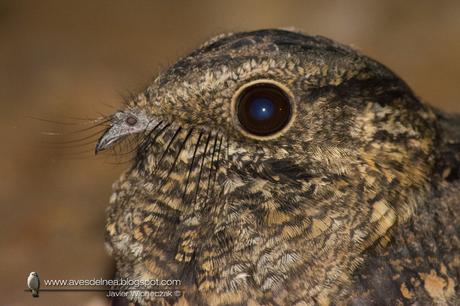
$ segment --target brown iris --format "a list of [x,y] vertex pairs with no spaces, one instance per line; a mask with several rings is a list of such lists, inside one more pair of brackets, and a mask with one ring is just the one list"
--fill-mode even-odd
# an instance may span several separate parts
[[236,111],[241,126],[249,133],[259,136],[269,136],[281,130],[287,125],[291,118],[291,103],[288,95],[280,88],[274,84],[266,83],[258,83],[244,89],[237,98]]

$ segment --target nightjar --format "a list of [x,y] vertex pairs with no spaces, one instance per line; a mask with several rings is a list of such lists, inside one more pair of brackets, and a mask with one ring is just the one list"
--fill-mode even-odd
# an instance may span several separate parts
[[384,66],[352,49],[321,36],[309,36],[293,31],[271,29],[221,35],[210,40],[159,75],[147,89],[134,97],[112,116],[110,126],[97,142],[96,153],[131,135],[141,136],[132,165],[114,185],[107,216],[107,245],[116,262],[117,277],[138,280],[181,280],[173,295],[159,296],[128,294],[129,302],[142,305],[388,305],[459,304],[460,254],[460,117],[443,113],[423,103],[402,80]]

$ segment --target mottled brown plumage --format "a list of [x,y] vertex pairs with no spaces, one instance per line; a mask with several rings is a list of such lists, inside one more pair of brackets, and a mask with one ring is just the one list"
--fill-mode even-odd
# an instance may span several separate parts
[[[102,150],[126,135],[137,133],[144,135],[132,167],[116,182],[108,211],[107,232],[109,249],[117,262],[117,276],[137,279],[180,279],[183,296],[163,299],[136,298],[132,301],[144,305],[277,305],[350,304],[354,305],[413,304],[458,304],[460,270],[459,119],[445,115],[420,102],[404,82],[382,65],[349,48],[325,38],[280,30],[261,31],[223,35],[209,41],[163,73],[142,93],[132,100],[112,118],[112,126],[101,138],[96,150]],[[293,115],[287,127],[269,137],[252,136],[242,129],[235,114],[235,93],[247,83],[266,79],[286,91],[293,105]]]

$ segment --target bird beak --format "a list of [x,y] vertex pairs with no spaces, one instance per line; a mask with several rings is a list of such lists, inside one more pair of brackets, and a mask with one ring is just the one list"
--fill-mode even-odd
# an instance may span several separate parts
[[105,130],[104,132],[98,140],[96,144],[95,151],[96,156],[99,152],[100,152],[110,147],[119,137],[118,132],[117,134],[113,126],[112,126]]
[[137,122],[134,126],[129,126],[124,123],[124,118],[117,117],[117,114],[114,115],[110,126],[105,130],[96,143],[95,152],[96,156],[100,152],[109,148],[114,145],[118,141],[126,136],[132,135],[138,133],[148,132],[155,128],[161,123],[155,118],[150,120],[145,113],[140,112],[136,114]]

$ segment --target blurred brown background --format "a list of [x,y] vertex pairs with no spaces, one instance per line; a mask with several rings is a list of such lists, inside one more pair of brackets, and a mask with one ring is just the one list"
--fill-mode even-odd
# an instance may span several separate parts
[[210,37],[221,32],[292,26],[311,34],[320,34],[353,46],[384,63],[401,76],[425,101],[449,111],[460,111],[460,1],[326,1],[318,2],[296,1],[60,1],[43,0],[39,1],[0,1],[0,133],[2,142],[0,148],[0,305],[104,305],[103,293],[43,293],[39,299],[32,299],[29,293],[23,292],[27,275],[36,270],[43,279],[62,279],[111,278],[111,262],[104,249],[104,210],[107,205],[112,183],[127,165],[113,165],[110,158],[92,157],[93,144],[68,149],[44,145],[43,131],[86,127],[82,125],[63,126],[32,120],[31,116],[71,122],[82,122],[69,117],[97,117],[100,112],[108,114],[122,101],[121,95],[140,90],[160,71]]

